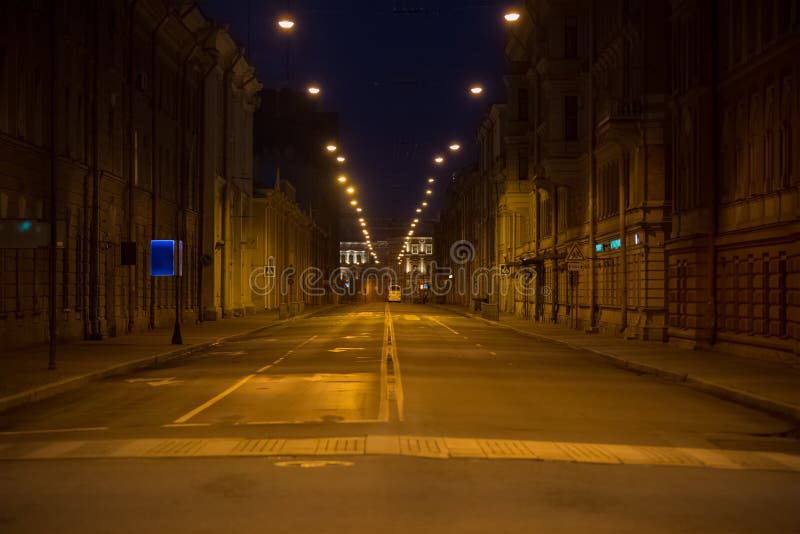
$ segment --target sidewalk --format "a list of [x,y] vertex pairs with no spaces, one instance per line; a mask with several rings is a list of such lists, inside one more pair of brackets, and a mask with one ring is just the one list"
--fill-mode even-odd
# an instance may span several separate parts
[[588,334],[559,325],[544,325],[503,313],[499,322],[488,321],[460,306],[444,305],[438,307],[501,327],[508,328],[543,341],[560,343],[575,349],[593,352],[617,366],[661,377],[749,407],[764,411],[800,423],[800,369],[788,365],[758,360],[715,351],[695,351],[682,349],[663,343],[624,339],[606,334]]
[[14,407],[44,399],[82,386],[89,382],[111,376],[124,374],[199,350],[219,342],[258,331],[279,324],[313,315],[327,309],[332,306],[320,306],[292,319],[279,320],[277,311],[260,313],[245,317],[182,325],[183,345],[171,345],[172,329],[166,328],[144,333],[127,335],[96,341],[84,341],[60,344],[57,349],[57,369],[47,370],[48,348],[42,345],[13,351],[4,351],[0,358],[0,412]]

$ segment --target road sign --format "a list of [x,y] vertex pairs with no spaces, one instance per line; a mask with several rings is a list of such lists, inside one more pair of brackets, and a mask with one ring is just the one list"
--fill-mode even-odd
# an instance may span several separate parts
[[182,241],[176,240],[151,240],[150,273],[152,277],[161,277],[182,276],[182,257],[183,245]]
[[502,276],[506,276],[510,275],[510,267],[506,264],[502,264],[498,267],[500,267],[500,273]]
[[275,266],[273,265],[267,265],[266,267],[265,265],[264,273],[266,277],[271,277],[269,278],[275,277]]

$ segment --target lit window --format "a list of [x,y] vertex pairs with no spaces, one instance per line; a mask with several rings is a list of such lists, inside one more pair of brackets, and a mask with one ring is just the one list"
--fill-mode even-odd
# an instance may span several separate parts
[[610,247],[613,251],[614,250],[621,248],[621,239],[618,238],[613,240],[610,243]]

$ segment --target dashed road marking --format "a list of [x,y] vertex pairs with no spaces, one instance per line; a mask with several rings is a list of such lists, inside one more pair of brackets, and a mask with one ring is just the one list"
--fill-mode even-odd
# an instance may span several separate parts
[[[256,372],[246,376],[219,394],[177,419],[173,423],[178,424],[182,424],[187,422],[194,417],[212,406],[229,395],[234,392],[248,382],[258,374],[270,368],[273,364],[269,364],[257,370]],[[316,334],[296,346],[293,350],[299,349],[317,337]],[[288,352],[278,360],[282,360],[289,354]]]
[[[453,329],[440,321],[434,317],[430,315],[426,317],[433,322],[439,325],[456,335],[460,335],[459,332]],[[466,337],[463,338],[467,339]]]

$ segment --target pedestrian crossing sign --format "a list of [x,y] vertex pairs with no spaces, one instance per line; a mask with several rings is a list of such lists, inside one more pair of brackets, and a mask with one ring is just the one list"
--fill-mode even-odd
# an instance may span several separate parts
[[265,270],[264,273],[266,277],[275,277],[275,266],[273,265],[269,265],[265,266]]
[[506,264],[501,264],[500,267],[500,274],[503,276],[508,276],[510,273],[510,267]]

